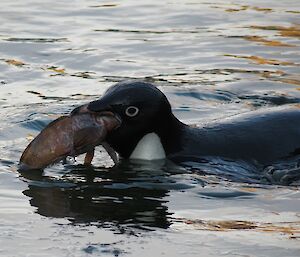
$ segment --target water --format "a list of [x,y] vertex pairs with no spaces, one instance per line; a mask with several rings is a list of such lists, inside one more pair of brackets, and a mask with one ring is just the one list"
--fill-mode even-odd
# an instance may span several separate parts
[[122,162],[119,167],[114,167],[107,154],[99,148],[91,168],[80,165],[82,157],[75,164],[57,165],[47,168],[43,174],[29,173],[21,175],[16,170],[16,165],[22,152],[31,139],[48,123],[79,105],[96,99],[113,83],[127,79],[142,79],[157,84],[170,100],[176,116],[187,123],[196,124],[252,110],[287,104],[299,104],[300,28],[299,20],[300,8],[298,1],[253,0],[245,1],[128,1],[33,1],[1,1],[0,20],[0,145],[0,256],[232,256],[300,256],[299,240],[300,232],[299,181],[287,186],[291,181],[283,179],[282,171],[295,169],[295,162],[278,163],[274,166],[280,169],[262,176],[252,164],[232,163],[216,159],[208,163],[187,163],[185,167],[179,167],[169,162],[145,163]]

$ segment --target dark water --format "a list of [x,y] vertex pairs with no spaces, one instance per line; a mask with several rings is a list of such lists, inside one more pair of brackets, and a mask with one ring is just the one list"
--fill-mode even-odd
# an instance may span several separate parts
[[[16,165],[23,150],[32,138],[50,121],[80,105],[95,99],[114,83],[126,79],[142,79],[157,84],[170,100],[176,116],[187,123],[197,124],[244,112],[281,105],[300,103],[300,3],[296,1],[190,1],[70,1],[1,1],[0,18],[0,229],[0,256],[214,256],[300,256],[299,240],[300,232],[299,180],[287,186],[298,173],[296,160],[275,164],[275,173],[270,166],[263,175],[257,167],[247,163],[232,163],[216,159],[206,163],[187,163],[183,168],[168,162],[143,163],[123,162],[115,168],[107,155],[100,147],[92,167],[82,167],[82,157],[73,165],[56,165],[46,169],[43,174],[32,173],[20,174],[16,171]],[[293,170],[287,177],[286,170]]]

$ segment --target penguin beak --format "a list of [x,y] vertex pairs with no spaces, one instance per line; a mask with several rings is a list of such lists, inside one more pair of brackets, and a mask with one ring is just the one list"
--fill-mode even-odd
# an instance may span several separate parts
[[87,108],[89,111],[96,112],[109,111],[113,111],[113,109],[111,105],[110,99],[106,97],[103,97],[99,100],[93,101],[88,104]]
[[[120,124],[122,123],[122,119],[121,118],[118,114],[114,112],[112,107],[109,105],[103,104],[102,101],[98,100],[97,100],[81,106],[77,107],[71,112],[71,116],[86,113],[99,114],[104,115],[113,116],[118,120]],[[116,127],[117,128],[120,126]]]
[[71,116],[83,113],[90,113],[90,111],[88,109],[88,104],[83,105],[79,106],[72,110],[71,115]]
[[80,106],[74,109],[71,113],[71,115],[73,115],[83,113],[96,113],[105,111],[109,111],[113,112],[113,109],[107,100],[108,99],[102,98],[102,99],[90,102],[90,103]]

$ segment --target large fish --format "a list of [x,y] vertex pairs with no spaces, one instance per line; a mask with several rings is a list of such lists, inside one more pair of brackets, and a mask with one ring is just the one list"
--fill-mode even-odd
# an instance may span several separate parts
[[38,134],[36,138],[27,146],[20,159],[19,170],[42,169],[67,157],[68,156],[77,156],[86,152],[85,164],[90,164],[93,158],[95,146],[102,144],[115,163],[117,160],[117,154],[105,143],[105,139],[108,132],[114,129],[120,125],[120,120],[110,112],[105,112],[97,114],[83,113],[67,116],[63,116],[52,122]]

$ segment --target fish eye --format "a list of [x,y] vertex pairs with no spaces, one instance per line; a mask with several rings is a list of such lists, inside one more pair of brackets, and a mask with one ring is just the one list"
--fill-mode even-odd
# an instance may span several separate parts
[[125,113],[127,116],[132,117],[136,116],[139,112],[139,109],[137,107],[133,106],[130,106],[126,108]]

